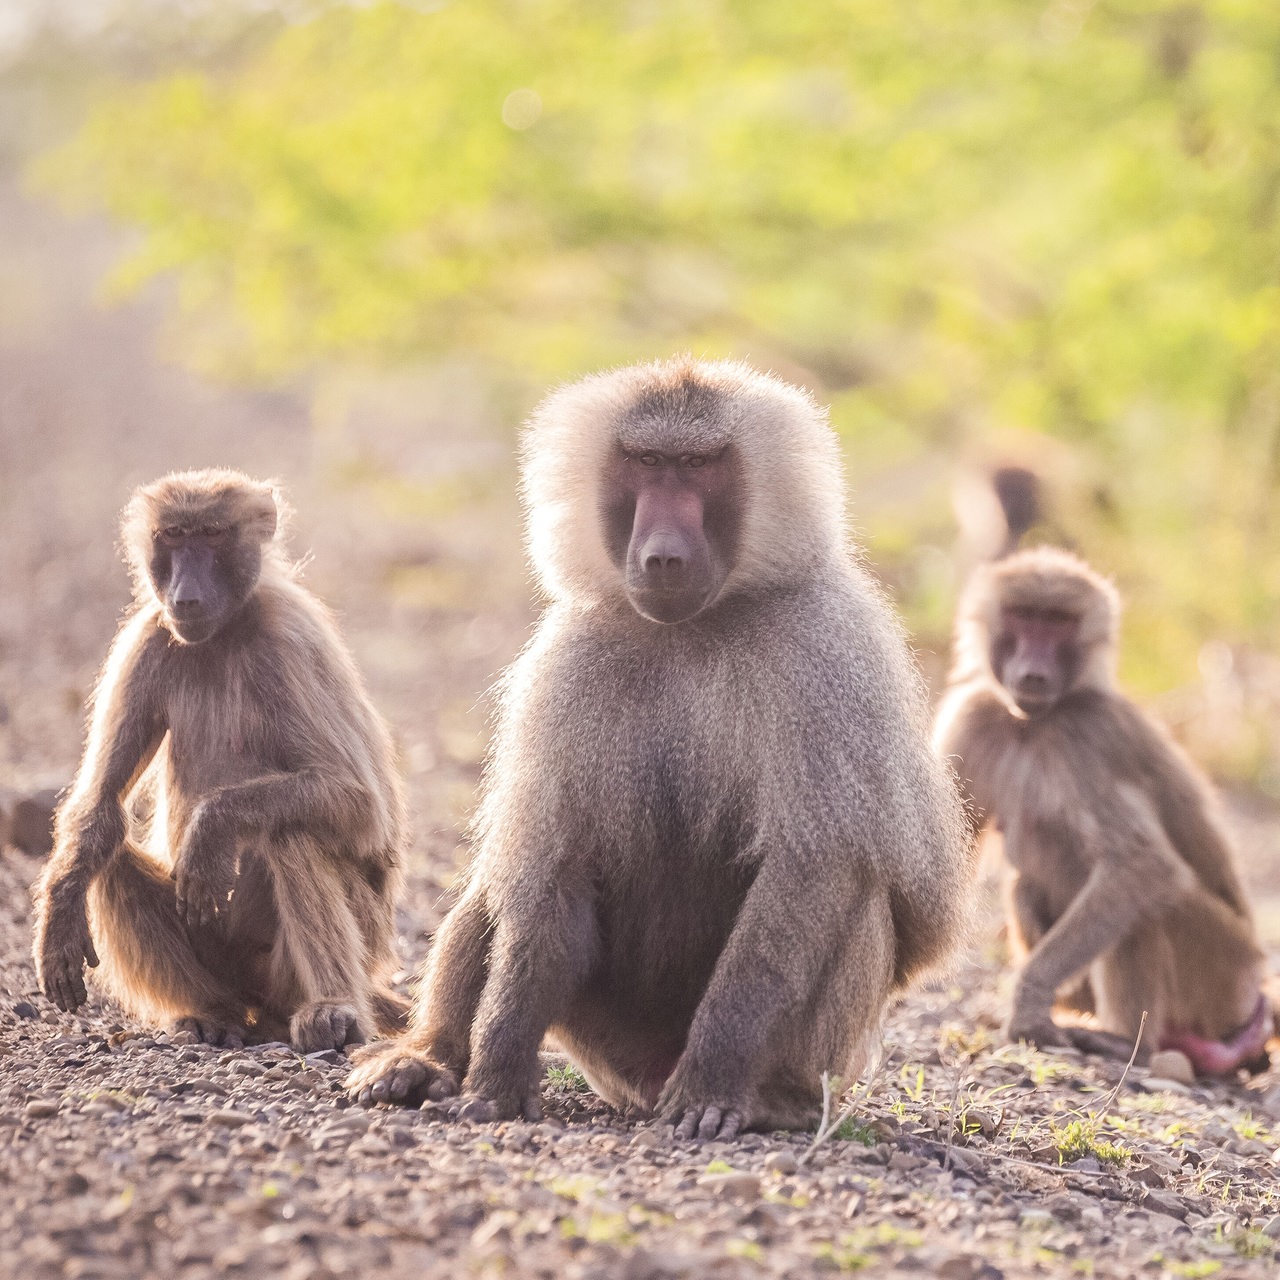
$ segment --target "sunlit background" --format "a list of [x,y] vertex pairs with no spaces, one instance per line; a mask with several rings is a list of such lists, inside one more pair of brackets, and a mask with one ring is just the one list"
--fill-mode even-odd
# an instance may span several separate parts
[[[743,357],[812,388],[845,443],[855,528],[912,629],[931,678],[942,670],[956,588],[984,543],[985,475],[1002,462],[1035,468],[1046,495],[1042,536],[1077,548],[1118,581],[1127,599],[1121,674],[1217,775],[1257,796],[1280,797],[1280,127],[1280,6],[1273,0],[820,0],[456,0],[452,3],[321,4],[298,0],[4,0],[0,10],[0,497],[9,573],[0,631],[10,669],[11,769],[50,741],[39,698],[58,704],[57,765],[77,741],[79,701],[126,591],[109,541],[113,517],[132,486],[174,466],[218,462],[280,473],[298,498],[301,545],[316,552],[312,579],[339,607],[376,684],[437,699],[430,734],[399,716],[410,759],[424,770],[483,749],[476,695],[517,646],[533,610],[521,561],[510,446],[519,421],[549,384],[599,367],[678,351]],[[53,670],[70,654],[73,681]]]

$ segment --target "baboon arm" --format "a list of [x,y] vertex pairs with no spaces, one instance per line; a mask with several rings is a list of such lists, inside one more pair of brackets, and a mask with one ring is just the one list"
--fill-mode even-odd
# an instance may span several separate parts
[[[270,774],[219,789],[197,806],[178,850],[173,869],[179,915],[193,928],[208,928],[224,911],[236,881],[238,848],[245,836],[291,829],[342,833],[351,829],[352,814],[365,812],[368,797],[317,768]],[[270,844],[259,851],[270,857]],[[339,849],[347,842],[340,840],[332,843]]]
[[98,961],[87,924],[86,897],[89,886],[119,851],[127,831],[124,801],[155,754],[166,729],[154,694],[147,634],[133,636],[134,627],[121,635],[97,689],[89,738],[79,776],[56,818],[55,847],[36,892],[34,955],[41,989],[64,1010],[75,1010],[86,998],[83,976],[84,961],[95,967]]
[[308,767],[296,771],[266,774],[216,790],[197,806],[185,835],[178,860],[189,859],[233,862],[238,839],[248,835],[290,828],[342,833],[350,829],[353,816],[366,812],[370,799],[358,788],[320,768]]
[[[850,931],[856,931],[866,952],[864,980],[877,1012],[892,979],[894,946],[887,892],[873,881],[860,886],[839,883],[831,865],[804,866],[781,850],[766,859],[747,896],[694,1017],[684,1052],[657,1102],[658,1115],[687,1129],[690,1111],[704,1109],[722,1128],[742,1122],[750,1099],[753,1069],[761,1062],[784,1017],[792,1015],[813,996],[837,947],[845,944]],[[697,1126],[700,1137],[715,1136],[703,1126]]]
[[938,714],[933,737],[934,752],[954,768],[964,803],[971,837],[976,837],[997,807],[991,779],[999,777],[1010,717],[1003,703],[984,685],[974,688],[962,686],[948,694]]
[[124,802],[161,745],[166,729],[151,677],[150,646],[145,639],[120,658],[113,652],[95,696],[93,717],[83,761],[71,793],[56,817],[55,847],[42,883],[49,889],[57,883],[65,893],[83,892],[119,849],[126,833]]
[[1062,915],[1034,947],[1018,979],[1008,1029],[1009,1038],[1036,1040],[1052,1024],[1051,1011],[1056,990],[1107,950],[1121,942],[1140,921],[1162,911],[1195,888],[1194,877],[1150,816],[1145,822],[1132,824],[1127,832],[1113,830],[1110,837],[1126,836],[1123,845],[1111,844],[1095,864],[1085,884]]

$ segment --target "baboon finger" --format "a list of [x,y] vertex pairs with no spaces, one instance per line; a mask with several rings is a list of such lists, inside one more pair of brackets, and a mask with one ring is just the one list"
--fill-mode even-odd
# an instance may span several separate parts
[[693,1139],[696,1134],[701,1114],[698,1109],[690,1108],[685,1111],[675,1130],[675,1137],[688,1140]]
[[458,1091],[458,1082],[451,1072],[444,1072],[430,1084],[427,1090],[427,1098],[432,1101],[439,1101],[456,1096]]

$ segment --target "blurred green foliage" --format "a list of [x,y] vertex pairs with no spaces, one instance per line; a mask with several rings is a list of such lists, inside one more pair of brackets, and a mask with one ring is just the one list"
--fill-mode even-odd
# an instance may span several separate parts
[[337,361],[377,365],[459,351],[540,385],[550,378],[679,349],[742,356],[808,382],[831,406],[850,453],[857,522],[926,643],[943,643],[955,587],[950,490],[956,467],[1012,457],[1046,472],[1056,523],[1129,593],[1125,674],[1145,690],[1191,680],[1205,638],[1269,646],[1280,622],[1280,550],[1274,506],[1280,459],[1280,6],[1273,0],[791,0],[467,0],[433,6],[328,7],[224,65],[123,85],[99,104],[80,133],[37,167],[38,184],[142,228],[141,240],[112,283],[127,292],[158,273],[177,273],[188,356],[222,375],[269,379]]

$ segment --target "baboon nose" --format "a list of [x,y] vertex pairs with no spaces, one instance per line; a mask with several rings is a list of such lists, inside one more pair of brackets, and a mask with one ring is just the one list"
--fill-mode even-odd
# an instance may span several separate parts
[[644,566],[646,572],[664,572],[677,571],[683,567],[684,561],[681,556],[674,554],[659,554],[655,553],[649,555],[645,561]]
[[642,548],[640,557],[642,568],[647,575],[663,575],[678,574],[685,566],[687,562],[686,548],[682,539],[670,533],[656,533],[649,537]]

